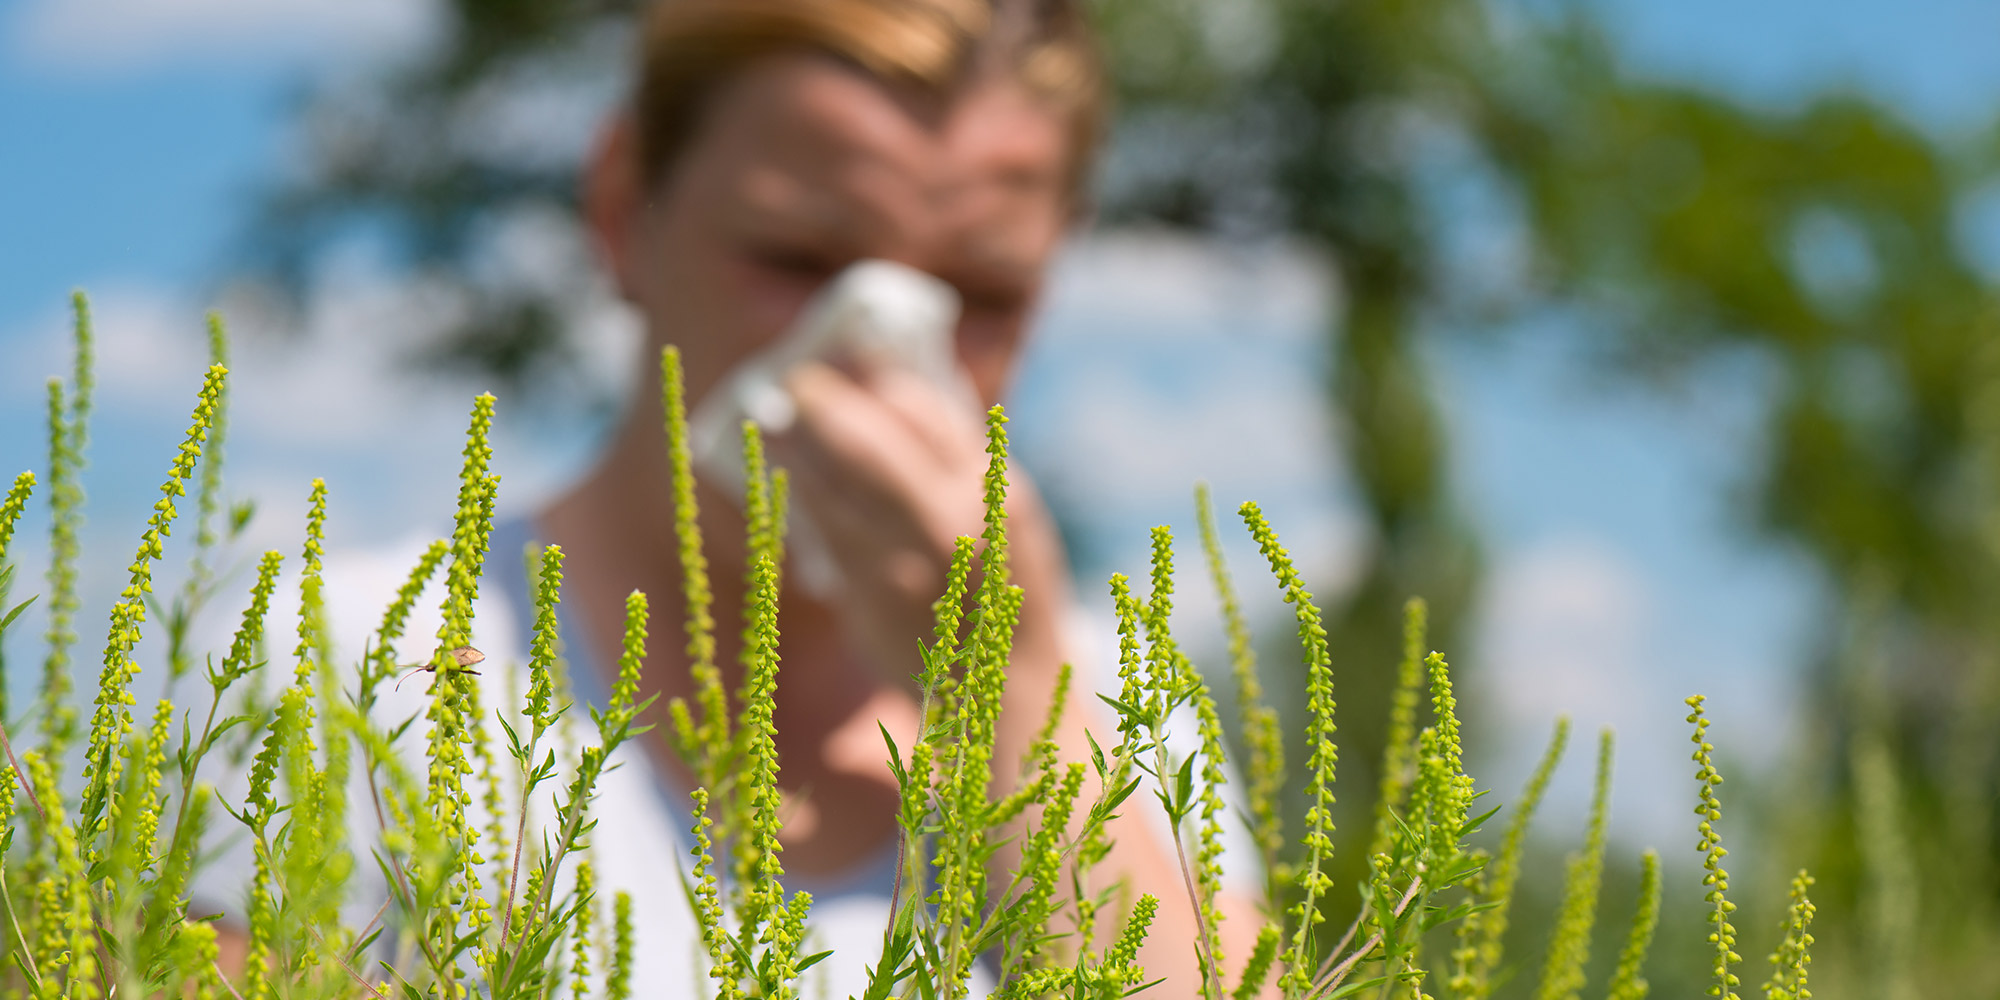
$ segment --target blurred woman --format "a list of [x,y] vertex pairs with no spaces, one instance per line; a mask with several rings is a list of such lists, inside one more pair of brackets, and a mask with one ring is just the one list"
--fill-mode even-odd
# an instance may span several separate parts
[[[945,280],[964,303],[953,341],[958,364],[982,407],[1004,396],[1059,241],[1080,212],[1105,101],[1091,33],[1071,1],[1050,0],[663,0],[646,15],[635,90],[605,131],[588,172],[584,209],[603,265],[644,321],[648,356],[678,344],[696,406],[735,368],[781,335],[820,286],[857,259],[889,259]],[[877,952],[894,860],[896,791],[877,723],[908,748],[916,738],[915,643],[927,634],[955,537],[979,533],[985,460],[979,408],[901,370],[807,364],[785,382],[799,417],[769,445],[790,478],[794,509],[816,526],[844,584],[832,597],[786,587],[775,723],[786,804],[783,860],[789,884],[813,888],[822,947],[836,948],[835,989]],[[677,613],[681,588],[657,370],[650,375],[594,471],[521,530],[567,551],[569,606],[582,635],[571,642],[582,689],[603,688],[619,647],[624,594],[636,588],[654,596],[655,618],[643,693],[695,699]],[[1009,492],[1013,575],[1025,593],[994,760],[1019,760],[1045,715],[1059,665],[1070,657],[1064,633],[1071,598],[1064,552],[1031,483],[1016,471]],[[653,821],[608,811],[596,839],[613,883],[637,891],[642,923],[677,927],[687,920],[676,884],[642,884],[653,853],[677,852],[692,775],[658,739],[624,784],[652,784],[662,805]],[[1118,821],[1116,849],[1102,871],[1167,900],[1141,957],[1150,974],[1195,988],[1195,929],[1176,868],[1150,820]],[[721,622],[737,621],[743,599],[743,517],[728,495],[706,487],[698,498]],[[1059,742],[1072,754],[1087,745],[1082,730],[1110,731],[1081,684]],[[642,957],[642,981],[688,982],[668,967],[698,962],[691,947]],[[1240,958],[1256,925],[1245,907],[1225,927]],[[732,628],[717,662],[735,663]]]

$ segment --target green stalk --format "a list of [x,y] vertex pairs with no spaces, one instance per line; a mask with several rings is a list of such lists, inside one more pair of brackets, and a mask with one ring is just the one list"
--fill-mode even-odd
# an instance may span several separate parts
[[1321,896],[1334,888],[1330,877],[1323,869],[1333,849],[1332,834],[1333,785],[1337,760],[1331,659],[1321,615],[1275,532],[1254,503],[1245,502],[1239,511],[1284,591],[1286,602],[1293,607],[1305,660],[1310,714],[1305,738],[1310,748],[1306,847],[1308,860],[1298,879],[1303,894],[1290,912],[1296,922],[1286,970],[1280,981],[1287,997],[1299,997],[1313,987],[1313,929],[1325,919],[1318,906]]
[[1281,724],[1275,710],[1266,702],[1258,675],[1250,630],[1242,612],[1222,549],[1206,482],[1196,486],[1197,519],[1211,575],[1222,610],[1234,680],[1242,738],[1247,749],[1246,792],[1252,839],[1259,849],[1266,878],[1264,909],[1273,915],[1286,872],[1280,855],[1283,847],[1282,814],[1277,802],[1286,778]]
[[1608,728],[1601,733],[1594,793],[1583,850],[1571,860],[1544,971],[1535,996],[1536,1000],[1577,1000],[1585,980],[1584,966],[1589,960],[1590,940],[1597,913],[1604,850],[1613,753],[1613,736]]

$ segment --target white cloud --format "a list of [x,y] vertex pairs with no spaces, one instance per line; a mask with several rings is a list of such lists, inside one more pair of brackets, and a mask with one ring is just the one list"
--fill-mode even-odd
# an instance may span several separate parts
[[1364,535],[1343,493],[1338,424],[1326,407],[1323,383],[1327,317],[1338,305],[1325,260],[1289,244],[1234,246],[1156,230],[1124,230],[1093,233],[1068,248],[1054,272],[1040,339],[1030,348],[1017,397],[1017,447],[1069,521],[1095,537],[1085,573],[1143,570],[1149,526],[1170,522],[1190,529],[1191,489],[1198,479],[1211,483],[1224,519],[1243,499],[1255,499],[1270,513],[1319,586],[1338,592],[1358,563]]
[[[447,522],[460,446],[473,396],[489,386],[412,370],[407,359],[427,337],[453,319],[460,303],[424,281],[377,276],[340,279],[314,292],[289,336],[252,298],[221,304],[232,331],[229,457],[232,496],[256,498],[275,543],[290,549],[310,479],[327,477],[341,533],[352,539],[384,539]],[[183,426],[207,359],[202,305],[154,286],[100,288],[92,294],[98,377],[95,455],[104,460],[132,442],[133,430]],[[588,459],[587,429],[569,412],[530,413],[503,398],[496,427],[496,466],[507,479],[502,502],[510,510],[530,509]],[[0,454],[39,457],[40,411],[24,404],[42,398],[46,376],[68,371],[68,316],[52,313],[0,338],[16,361],[0,367],[0,391],[10,422],[0,430]],[[603,298],[582,305],[572,319],[587,347],[586,380],[614,384],[631,374],[635,327],[622,308]]]
[[1102,231],[1075,240],[1063,254],[1051,280],[1049,333],[1055,337],[1124,342],[1193,339],[1226,340],[1240,337],[1297,344],[1323,336],[1322,320],[1340,305],[1328,262],[1302,245],[1283,242],[1233,245],[1163,229],[1138,228]]
[[406,51],[434,37],[441,24],[440,6],[432,0],[28,0],[15,9],[11,47],[26,60],[45,67],[90,73],[150,69],[165,64],[222,59],[231,61],[316,60],[334,56],[375,55]]
[[1089,234],[1068,247],[1052,275],[1049,302],[1014,400],[1014,443],[1043,490],[1084,544],[1073,555],[1082,578],[1079,596],[1108,625],[1104,578],[1114,571],[1144,579],[1151,526],[1171,524],[1180,556],[1174,628],[1185,646],[1207,663],[1222,644],[1218,606],[1201,557],[1191,497],[1197,479],[1211,483],[1224,544],[1248,615],[1261,626],[1288,629],[1278,591],[1263,584],[1263,561],[1232,513],[1240,501],[1253,498],[1265,509],[1321,596],[1333,603],[1351,586],[1367,545],[1367,533],[1346,493],[1337,422],[1326,406],[1323,382],[1327,317],[1337,304],[1325,260],[1288,244],[1233,246],[1157,230],[1118,230]]
[[1498,802],[1511,804],[1541,753],[1557,715],[1567,715],[1572,721],[1570,744],[1536,828],[1562,841],[1578,840],[1587,810],[1599,732],[1607,726],[1616,733],[1610,821],[1619,839],[1634,846],[1672,847],[1680,842],[1693,788],[1680,693],[1672,689],[1671,646],[1661,641],[1662,622],[1655,588],[1629,556],[1592,537],[1552,538],[1514,552],[1499,552],[1478,622],[1479,665],[1472,673],[1481,704],[1499,726],[1498,739],[1484,742],[1492,750],[1475,772],[1482,785],[1496,789]]
[[1622,556],[1590,538],[1564,538],[1537,545],[1503,560],[1490,580],[1482,644],[1495,697],[1493,704],[1526,724],[1567,712],[1583,725],[1622,721],[1630,715],[1637,681],[1644,673],[1644,637],[1650,606],[1644,581]]

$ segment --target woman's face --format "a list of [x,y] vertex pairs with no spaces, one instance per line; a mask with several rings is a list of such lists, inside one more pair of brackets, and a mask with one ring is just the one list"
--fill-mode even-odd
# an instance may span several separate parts
[[996,402],[1009,378],[1050,258],[1069,218],[1065,179],[1069,150],[1063,121],[1017,86],[1002,81],[974,88],[947,104],[898,90],[829,58],[801,53],[760,60],[723,87],[709,102],[702,125],[664,180],[638,184],[630,134],[612,136],[594,174],[590,214],[622,292],[645,314],[653,346],[676,343],[683,351],[691,397],[699,398],[733,366],[780,335],[822,283],[863,257],[894,260],[938,276],[958,288],[965,306],[956,334],[957,355],[984,402]]

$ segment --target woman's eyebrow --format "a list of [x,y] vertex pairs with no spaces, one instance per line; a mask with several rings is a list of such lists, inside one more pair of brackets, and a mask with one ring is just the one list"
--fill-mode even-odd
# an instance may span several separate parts
[[722,212],[735,225],[751,232],[846,246],[894,236],[900,228],[894,219],[880,211],[862,194],[837,183],[830,189],[806,182],[784,170],[762,170],[750,173],[729,186]]
[[826,197],[779,171],[752,171],[729,187],[722,213],[739,227],[761,234],[817,240],[844,240],[853,227],[853,213],[844,209],[839,199]]

